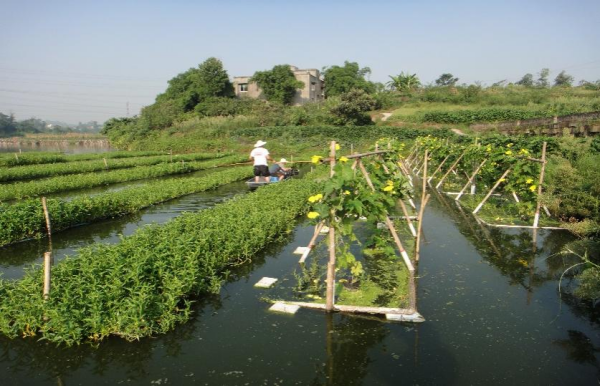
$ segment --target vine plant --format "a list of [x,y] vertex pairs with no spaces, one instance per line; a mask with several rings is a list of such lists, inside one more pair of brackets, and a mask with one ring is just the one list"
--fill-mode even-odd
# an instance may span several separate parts
[[429,149],[430,159],[435,164],[439,164],[449,154],[445,169],[449,168],[450,162],[464,152],[464,156],[457,166],[458,170],[464,171],[467,175],[471,174],[475,167],[485,159],[487,159],[486,163],[481,169],[477,176],[477,181],[487,188],[491,187],[502,175],[510,167],[511,173],[501,181],[500,189],[508,193],[515,193],[521,199],[517,206],[520,217],[531,217],[534,213],[535,204],[537,200],[537,186],[540,170],[540,163],[529,160],[532,156],[540,156],[522,144],[517,148],[513,142],[504,143],[492,140],[488,142],[484,141],[470,144],[446,144],[444,140],[428,136],[419,138],[416,142],[422,153],[425,149]]
[[[315,225],[320,222],[336,231],[335,248],[337,269],[350,272],[352,282],[364,274],[362,265],[349,249],[352,242],[358,242],[353,230],[353,223],[361,217],[366,218],[369,223],[375,224],[384,220],[387,214],[392,211],[398,199],[407,199],[411,193],[410,186],[407,179],[400,171],[397,164],[403,144],[394,142],[389,152],[384,154],[380,157],[365,157],[361,160],[374,187],[373,191],[360,171],[353,161],[344,156],[337,158],[333,176],[324,183],[323,191],[308,198],[311,207],[307,216]],[[313,156],[313,163],[320,163],[323,157],[319,156]],[[385,237],[376,233],[373,237],[378,238]],[[377,243],[377,239],[369,242]]]

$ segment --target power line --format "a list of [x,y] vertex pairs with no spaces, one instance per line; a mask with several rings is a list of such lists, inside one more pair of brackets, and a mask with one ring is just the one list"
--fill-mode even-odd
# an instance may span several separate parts
[[34,70],[0,67],[0,70],[4,72],[10,72],[18,74],[29,75],[46,76],[79,78],[98,79],[105,79],[132,82],[148,82],[165,83],[165,79],[123,76],[96,74],[90,74],[67,72],[44,70]]
[[81,83],[73,83],[59,82],[40,80],[30,80],[14,79],[10,79],[0,78],[0,81],[6,82],[29,83],[41,84],[54,85],[62,85],[80,87],[92,87],[107,88],[144,89],[155,90],[159,87],[145,86],[135,86],[127,85],[119,86],[103,84]]

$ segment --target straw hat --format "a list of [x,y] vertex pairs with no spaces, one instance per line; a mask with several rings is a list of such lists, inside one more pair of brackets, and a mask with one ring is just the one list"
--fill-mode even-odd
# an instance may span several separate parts
[[288,161],[284,158],[283,158],[278,162],[281,163],[288,163]]
[[266,142],[261,140],[258,140],[254,146],[255,148],[260,147],[266,144]]

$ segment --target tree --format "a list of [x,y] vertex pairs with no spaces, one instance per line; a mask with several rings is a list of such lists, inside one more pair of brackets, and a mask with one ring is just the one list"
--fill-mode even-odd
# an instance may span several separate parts
[[574,80],[573,76],[569,75],[563,70],[556,76],[554,86],[557,87],[571,87]]
[[531,73],[527,73],[518,81],[516,83],[517,85],[521,85],[527,87],[533,87],[534,85],[534,81],[533,76]]
[[334,66],[324,69],[325,95],[326,97],[337,96],[355,89],[362,90],[369,94],[375,92],[375,87],[372,82],[369,81],[364,77],[371,73],[371,69],[367,67],[360,68],[359,63],[345,61],[343,66]]
[[453,86],[458,82],[459,78],[455,78],[451,73],[445,73],[441,75],[440,76],[435,82],[437,86]]
[[17,128],[14,116],[12,114],[10,115],[11,116],[0,113],[0,137],[5,136],[11,136],[15,134],[16,134]]
[[303,87],[304,83],[296,79],[289,65],[275,65],[272,70],[256,72],[251,79],[252,82],[256,82],[261,89],[264,95],[268,101],[280,103],[286,105],[290,104],[296,92],[296,90]]
[[538,75],[539,75],[536,85],[539,87],[545,88],[549,86],[548,78],[550,71],[548,68],[543,68]]
[[392,80],[387,83],[393,89],[398,91],[409,92],[417,88],[421,85],[420,81],[416,74],[411,74],[402,72],[402,73],[396,76],[389,76]]
[[211,57],[199,65],[198,68],[191,68],[187,71],[176,76],[169,81],[169,85],[165,93],[161,94],[157,97],[156,102],[174,101],[184,112],[192,111],[198,103],[208,98],[217,97],[233,97],[234,93],[233,84],[229,81],[229,77],[223,66],[222,62],[218,59]]
[[341,125],[367,125],[373,123],[370,117],[366,112],[373,110],[376,106],[376,102],[373,97],[363,90],[355,89],[341,95],[339,103],[331,108],[330,111],[336,118],[336,124]]

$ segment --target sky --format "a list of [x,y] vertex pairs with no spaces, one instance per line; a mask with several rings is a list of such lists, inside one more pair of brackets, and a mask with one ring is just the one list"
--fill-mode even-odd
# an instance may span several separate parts
[[462,83],[481,82],[488,85],[502,80],[517,81],[526,73],[537,74],[543,68],[549,68],[551,80],[562,70],[580,80],[600,80],[600,0],[455,0],[451,1],[433,0],[322,0],[286,1],[282,0],[156,1],[94,1],[0,0],[0,113],[13,113],[18,120],[34,117],[71,123],[94,121],[102,122],[112,117],[134,116],[166,89],[168,80],[212,56],[221,59],[230,77],[250,74],[281,64],[317,69],[350,61],[371,69],[370,80],[386,83],[390,76],[405,72],[416,73],[424,85],[434,81],[443,73],[452,73]]

